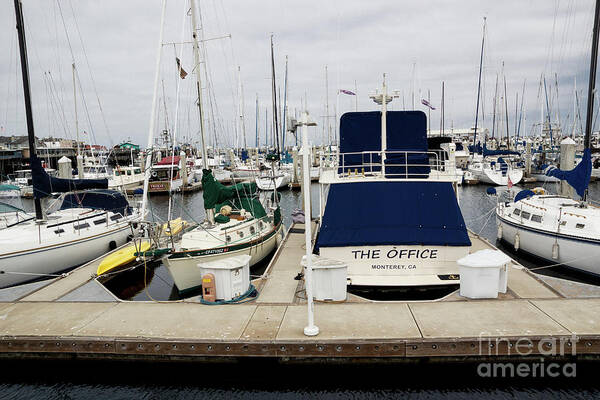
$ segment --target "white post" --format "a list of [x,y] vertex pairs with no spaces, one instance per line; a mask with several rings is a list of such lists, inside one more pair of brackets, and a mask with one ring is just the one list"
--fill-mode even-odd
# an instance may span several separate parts
[[308,129],[309,121],[308,112],[304,111],[301,124],[303,136],[302,141],[303,172],[302,176],[303,180],[304,210],[305,216],[305,234],[306,262],[305,283],[307,300],[308,316],[308,324],[304,329],[305,336],[315,336],[319,334],[319,329],[314,323],[314,308],[312,288],[312,244],[311,221],[310,180],[310,148],[308,144]]
[[382,109],[381,126],[381,153],[382,173],[385,177],[385,164],[387,144],[387,136],[386,138],[387,132],[387,88],[385,80],[386,75],[384,72],[383,77]]

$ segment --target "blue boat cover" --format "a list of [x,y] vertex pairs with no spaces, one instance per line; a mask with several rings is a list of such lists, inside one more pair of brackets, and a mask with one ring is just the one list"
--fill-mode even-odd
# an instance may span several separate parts
[[515,203],[521,200],[534,196],[536,194],[532,191],[527,189],[523,190],[522,190],[515,196],[514,201]]
[[[371,112],[351,112],[343,114],[340,120],[340,153],[367,152],[381,151],[381,111]],[[386,139],[387,147],[386,151],[409,151],[428,152],[428,145],[426,131],[426,115],[420,111],[387,111]],[[386,164],[411,164],[407,171],[405,166],[397,167],[386,167],[386,171],[391,177],[408,174],[412,177],[426,177],[429,172],[429,161],[426,154],[397,154],[386,156]],[[365,168],[366,172],[375,171],[380,171],[381,160],[379,155],[367,154],[358,154],[354,155],[344,155],[340,161],[345,167],[338,170],[344,173],[367,164],[376,164],[369,168]]]
[[92,190],[88,191],[69,193],[65,195],[61,206],[61,210],[73,208],[88,208],[108,211],[118,213],[124,216],[131,214],[131,208],[123,193],[113,190]]
[[506,150],[489,150],[485,144],[483,147],[483,156],[507,155],[520,155],[520,153],[516,151]]
[[33,191],[34,196],[36,199],[40,199],[50,195],[52,193],[64,193],[81,190],[92,189],[108,189],[108,179],[64,179],[49,176],[47,172],[42,167],[40,159],[36,156],[30,157],[30,162],[32,171]]
[[555,177],[561,180],[566,180],[576,191],[579,196],[583,198],[590,181],[592,168],[591,155],[591,150],[588,148],[584,149],[582,158],[579,164],[573,170],[564,170],[551,166],[546,168],[545,175]]
[[471,242],[451,183],[444,182],[387,181],[389,182],[364,182],[335,184],[331,185],[321,227],[317,241],[317,247],[335,247],[381,245],[431,245],[470,246]]

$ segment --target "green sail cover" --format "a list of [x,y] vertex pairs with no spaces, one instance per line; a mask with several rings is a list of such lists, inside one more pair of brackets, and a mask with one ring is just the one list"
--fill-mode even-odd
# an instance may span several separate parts
[[255,183],[243,183],[227,187],[223,185],[215,179],[210,170],[204,169],[202,178],[203,196],[205,209],[214,209],[218,212],[223,205],[228,205],[237,210],[244,209],[248,211],[256,218],[261,218],[267,215],[262,204],[258,201],[257,194],[257,187]]

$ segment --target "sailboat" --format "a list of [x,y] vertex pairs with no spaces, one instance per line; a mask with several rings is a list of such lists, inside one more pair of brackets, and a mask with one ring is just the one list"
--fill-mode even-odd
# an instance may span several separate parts
[[[44,276],[57,273],[92,260],[126,242],[140,216],[137,210],[129,206],[126,198],[119,192],[107,190],[108,180],[64,179],[52,177],[43,169],[41,161],[36,155],[34,130],[24,25],[21,0],[15,0],[15,8],[19,43],[29,145],[35,214],[31,215],[24,213],[20,210],[9,210],[4,222],[0,227],[0,288],[21,283]],[[41,202],[52,193],[62,193],[54,203],[56,211],[46,214]]]
[[203,170],[202,177],[203,197],[206,220],[197,227],[182,234],[182,239],[171,248],[163,259],[179,291],[186,292],[202,286],[202,277],[197,263],[212,261],[242,254],[251,255],[250,266],[260,262],[275,249],[280,239],[283,228],[280,208],[278,202],[278,196],[274,193],[271,199],[267,198],[265,204],[261,203],[255,183],[244,183],[227,187],[217,181],[209,169],[203,107],[199,48],[197,14],[195,0],[190,0],[191,16],[193,29],[192,34],[196,81],[197,101],[200,125]]
[[498,223],[498,238],[510,243],[516,249],[536,256],[554,263],[561,264],[591,274],[600,275],[600,209],[587,200],[587,190],[590,180],[592,168],[591,151],[591,137],[596,77],[600,15],[600,0],[596,0],[591,56],[586,125],[583,156],[578,165],[570,171],[552,167],[546,168],[546,175],[565,181],[573,188],[581,199],[577,200],[564,195],[551,195],[539,190],[530,191],[526,190],[519,192],[510,202],[499,202],[496,208],[496,215]]

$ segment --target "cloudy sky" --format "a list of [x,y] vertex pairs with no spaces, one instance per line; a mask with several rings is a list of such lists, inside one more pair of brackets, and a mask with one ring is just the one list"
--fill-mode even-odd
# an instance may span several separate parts
[[[246,136],[249,146],[254,144],[256,127],[255,98],[259,99],[259,135],[264,143],[266,110],[271,106],[269,35],[274,37],[278,87],[284,89],[285,56],[288,55],[288,103],[291,114],[305,107],[320,125],[311,132],[314,143],[322,141],[325,117],[325,65],[328,69],[329,105],[331,116],[355,109],[355,97],[337,94],[337,89],[356,90],[359,110],[376,109],[367,95],[381,84],[383,72],[387,74],[388,87],[401,95],[391,104],[394,109],[411,109],[414,92],[415,108],[424,110],[419,99],[428,97],[437,110],[431,112],[432,129],[439,129],[441,86],[445,81],[445,127],[467,128],[474,125],[480,51],[484,16],[487,20],[482,97],[485,127],[490,128],[496,76],[500,78],[499,94],[504,95],[505,76],[511,133],[515,122],[515,98],[526,84],[522,132],[530,132],[540,120],[540,104],[547,101],[544,91],[540,97],[540,77],[544,73],[553,122],[559,120],[569,134],[573,127],[574,81],[576,77],[584,119],[594,1],[590,0],[513,0],[500,1],[474,0],[451,1],[320,0],[288,1],[198,0],[201,11],[206,56],[201,66],[209,136],[221,145],[242,144],[237,114],[239,100],[238,65],[242,84]],[[140,144],[147,143],[160,19],[160,0],[23,0],[26,25],[37,136],[75,137],[72,62],[76,64],[80,132],[91,141],[112,145],[129,138]],[[168,126],[180,140],[198,141],[198,116],[194,105],[191,45],[163,45],[157,132]],[[2,1],[0,5],[0,117],[1,135],[26,134],[12,1]],[[189,0],[167,0],[164,43],[190,41]],[[190,74],[184,81],[177,78],[176,55]]]

